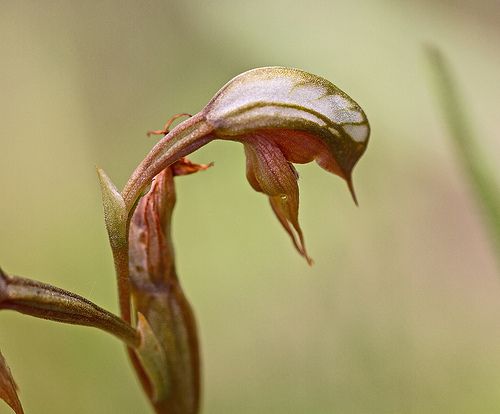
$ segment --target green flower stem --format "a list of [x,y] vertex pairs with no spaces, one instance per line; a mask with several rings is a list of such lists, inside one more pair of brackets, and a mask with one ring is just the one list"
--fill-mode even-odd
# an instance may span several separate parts
[[500,263],[500,188],[477,146],[478,138],[475,134],[462,103],[460,95],[448,64],[441,52],[436,47],[427,47],[426,52],[432,72],[434,86],[442,107],[444,117],[462,164],[463,169],[467,175],[473,190],[483,212],[483,217],[495,246],[495,252]]
[[115,269],[117,280],[118,293],[119,297],[120,314],[122,318],[126,323],[130,324],[131,322],[130,290],[129,272],[128,263],[128,243],[118,248],[112,250],[114,261]]
[[117,284],[121,317],[127,323],[131,324],[130,293],[130,286],[128,264],[128,213],[123,198],[112,182],[103,170],[98,168],[97,171],[101,187],[103,202],[105,221],[113,256],[117,280]]
[[111,334],[126,343],[129,347],[136,348],[141,344],[140,333],[118,317],[84,298],[71,292],[40,282],[24,278],[7,275],[0,269],[0,309],[10,309],[25,314],[44,319],[71,324],[95,327]]

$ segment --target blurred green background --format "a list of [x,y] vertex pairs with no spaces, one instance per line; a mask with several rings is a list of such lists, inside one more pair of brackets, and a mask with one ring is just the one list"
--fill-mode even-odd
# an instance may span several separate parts
[[[202,341],[204,382],[204,414],[307,413],[317,414],[498,413],[500,409],[500,286],[493,250],[429,84],[422,46],[433,42],[444,51],[454,69],[487,160],[493,166],[500,164],[498,113],[500,90],[500,3],[494,0],[402,1],[155,1],[1,1],[0,11],[0,265],[8,272],[38,279],[76,292],[117,313],[114,274],[103,221],[95,165],[102,167],[120,187],[154,142],[144,131],[160,127],[175,112],[197,112],[228,79],[249,68],[272,65],[295,66],[330,79],[362,105],[372,125],[372,140],[354,175],[361,208],[355,208],[344,183],[313,165],[301,166],[301,221],[315,266],[311,268],[296,253],[272,213],[265,197],[254,192],[245,180],[243,149],[236,143],[214,142],[191,157],[198,162],[215,161],[215,169],[178,180],[178,203],[174,219],[179,274],[197,315]],[[59,325],[8,312],[0,312],[0,346],[15,375],[27,413],[150,413],[119,341],[105,334],[88,328]],[[9,411],[0,403],[0,413]]]

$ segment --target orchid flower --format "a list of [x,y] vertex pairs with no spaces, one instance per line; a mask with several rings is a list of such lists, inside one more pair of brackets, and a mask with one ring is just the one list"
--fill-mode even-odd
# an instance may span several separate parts
[[281,67],[265,67],[247,71],[228,82],[199,113],[180,124],[161,139],[138,167],[122,192],[127,207],[131,209],[143,190],[163,168],[215,139],[220,139],[241,142],[244,146],[247,162],[247,179],[254,189],[267,195],[274,212],[301,255],[311,262],[305,248],[303,235],[298,220],[299,192],[297,183],[298,175],[292,163],[302,164],[315,160],[322,168],[343,178],[347,183],[355,202],[357,203],[352,181],[352,170],[366,148],[370,132],[369,124],[364,112],[355,101],[329,81],[301,70]]

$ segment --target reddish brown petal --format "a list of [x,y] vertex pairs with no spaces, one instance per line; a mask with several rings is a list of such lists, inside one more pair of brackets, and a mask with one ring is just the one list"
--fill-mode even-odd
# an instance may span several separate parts
[[129,252],[130,274],[133,289],[137,289],[141,286],[149,286],[152,290],[157,285],[162,285],[171,274],[174,266],[173,248],[169,233],[164,232],[165,227],[170,229],[171,216],[175,203],[175,194],[172,168],[169,167],[156,176],[149,191],[140,201],[132,217],[129,236]]
[[198,164],[191,162],[188,158],[184,157],[177,161],[171,166],[174,176],[179,176],[192,174],[197,172],[205,170],[213,166],[213,162],[206,164]]
[[174,255],[170,232],[172,214],[176,200],[174,181],[174,176],[187,175],[208,169],[212,164],[194,164],[186,158],[182,158],[156,176],[148,193],[140,200],[131,220],[129,243],[130,254],[129,259],[132,282],[142,284],[146,283],[161,284],[166,283],[166,278],[173,276],[174,260]]
[[294,245],[300,254],[312,265],[312,261],[306,251],[303,235],[298,221],[299,193],[297,181],[297,174],[293,166],[289,163],[280,149],[264,135],[255,135],[245,137],[245,151],[247,158],[247,179],[255,190],[264,193],[269,196],[271,205],[278,219],[291,238]]
[[[289,162],[303,164],[308,163],[314,160],[325,170],[341,177],[347,182],[349,189],[356,204],[357,200],[352,183],[352,170],[356,162],[359,158],[359,152],[364,152],[364,146],[360,145],[358,146],[351,143],[343,149],[337,148],[335,152],[329,147],[334,144],[340,146],[342,141],[340,138],[336,142],[324,140],[319,136],[305,131],[284,129],[260,130],[259,135],[265,136],[276,144]],[[342,165],[339,164],[333,154],[336,153],[343,153]],[[330,146],[326,143],[330,142]]]
[[17,414],[23,414],[24,412],[17,394],[17,387],[14,381],[9,368],[2,354],[0,352],[0,398],[4,400],[14,411]]

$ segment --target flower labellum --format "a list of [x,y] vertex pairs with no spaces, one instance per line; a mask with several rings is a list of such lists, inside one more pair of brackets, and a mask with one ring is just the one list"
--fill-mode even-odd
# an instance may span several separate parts
[[126,205],[131,208],[143,190],[162,169],[213,140],[220,139],[241,142],[244,146],[247,159],[247,178],[253,188],[269,196],[272,208],[282,225],[290,236],[299,253],[312,263],[307,254],[301,229],[298,222],[299,192],[297,183],[298,175],[291,163],[307,163],[314,160],[324,169],[346,180],[354,200],[357,204],[352,182],[352,170],[366,149],[370,133],[370,127],[365,113],[355,101],[329,81],[301,70],[282,67],[264,67],[247,71],[228,82],[200,112],[177,126],[160,140],[136,170],[122,192]]

